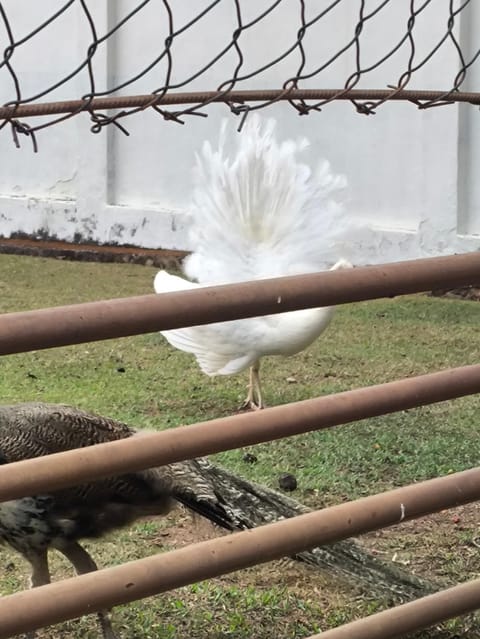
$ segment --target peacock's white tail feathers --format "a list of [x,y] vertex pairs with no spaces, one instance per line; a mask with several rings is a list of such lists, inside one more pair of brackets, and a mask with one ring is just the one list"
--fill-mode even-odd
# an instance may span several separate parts
[[[252,364],[255,359],[251,352],[238,356],[238,344],[231,342],[232,325],[237,328],[235,334],[241,331],[242,322],[233,321],[200,326],[195,326],[166,330],[160,332],[173,347],[194,355],[202,371],[210,376],[219,375],[227,375],[239,372]],[[154,281],[154,289],[157,294],[199,288],[203,285],[200,285],[162,270],[156,274]],[[242,333],[236,340],[241,342],[245,341]]]
[[229,339],[229,322],[224,323],[190,327],[161,331],[163,335],[171,345],[180,350],[194,355],[201,370],[206,374],[210,376],[235,374],[247,368],[254,363],[256,357],[255,353],[250,352],[238,354],[239,347],[236,339],[231,343]]
[[[185,273],[191,278],[203,283],[229,282],[318,270],[338,257],[335,247],[336,238],[343,224],[341,207],[334,198],[335,193],[345,186],[345,179],[333,173],[327,161],[321,162],[315,173],[297,157],[308,145],[307,139],[278,141],[275,136],[275,120],[262,121],[256,114],[248,119],[242,133],[235,134],[225,121],[222,125],[218,147],[214,149],[209,142],[205,142],[197,160],[193,201],[190,209],[191,221],[190,242],[193,253],[185,262]],[[233,137],[234,153],[227,152]]]
[[332,271],[338,270],[342,270],[354,268],[352,263],[347,260],[342,258],[333,265],[330,269]]

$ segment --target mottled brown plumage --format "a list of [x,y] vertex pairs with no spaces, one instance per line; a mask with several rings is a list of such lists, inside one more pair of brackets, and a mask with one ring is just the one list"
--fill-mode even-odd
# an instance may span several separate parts
[[[216,496],[214,486],[202,476],[201,462],[193,460],[101,480],[56,492],[0,503],[0,539],[22,554],[32,565],[31,587],[49,583],[48,549],[56,549],[66,556],[79,574],[98,569],[94,561],[83,547],[78,543],[79,539],[100,537],[111,530],[127,525],[142,516],[166,515],[177,501],[224,527],[230,528],[230,518]],[[125,424],[63,405],[27,403],[0,407],[0,465],[72,449],[136,436],[136,431]],[[99,612],[99,618],[104,639],[115,639],[107,612]]]
[[[163,508],[166,497],[172,504],[176,500],[215,523],[229,530],[249,529],[278,520],[303,514],[309,509],[285,495],[250,482],[210,463],[206,458],[178,463],[102,482],[93,482],[89,489],[73,488],[56,494],[33,497],[0,504],[0,538],[17,548],[32,563],[32,586],[49,582],[47,554],[48,548],[58,548],[72,563],[78,573],[96,569],[95,563],[78,542],[81,537],[99,535],[112,528],[102,514],[108,509],[115,510],[130,521],[140,515],[141,508]],[[65,406],[38,404],[23,404],[0,408],[0,456],[3,463],[113,439],[134,436],[135,431],[126,425]],[[346,540],[294,555],[296,559],[331,572],[335,577],[351,581],[356,588],[367,589],[376,598],[386,598],[403,602],[436,592],[438,587],[400,569],[397,565],[370,555],[367,550],[352,540]],[[148,485],[149,498],[134,504],[129,495],[137,495],[139,481]],[[104,638],[115,637],[106,613],[99,613]],[[65,513],[76,534],[65,534],[65,520],[57,521]],[[90,534],[85,536],[85,520],[90,522]],[[477,636],[475,627],[470,636]]]

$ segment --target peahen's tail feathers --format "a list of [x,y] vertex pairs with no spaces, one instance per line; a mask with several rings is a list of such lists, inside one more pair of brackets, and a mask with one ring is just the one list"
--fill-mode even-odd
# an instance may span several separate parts
[[170,487],[171,496],[193,513],[201,516],[216,525],[226,530],[239,530],[248,527],[243,520],[242,513],[226,501],[217,489],[215,476],[211,471],[212,466],[207,460],[202,458],[189,460],[168,465],[159,469],[164,482],[166,476]]
[[[340,205],[333,197],[345,184],[344,178],[332,172],[327,161],[322,161],[314,174],[306,164],[299,162],[298,156],[308,145],[307,139],[278,142],[274,135],[275,123],[272,119],[264,123],[255,115],[248,119],[242,132],[237,134],[224,123],[221,130],[218,148],[214,149],[209,142],[205,142],[201,153],[197,158],[194,195],[191,210],[190,243],[193,254],[186,259],[184,267],[187,276],[202,283],[223,283],[321,270],[336,261],[339,255],[337,240],[345,231],[346,227]],[[234,143],[233,154],[227,149]]]

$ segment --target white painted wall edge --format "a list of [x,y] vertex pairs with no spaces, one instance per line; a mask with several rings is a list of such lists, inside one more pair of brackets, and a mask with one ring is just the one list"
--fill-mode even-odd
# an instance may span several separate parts
[[[189,250],[185,211],[174,210],[108,205],[101,205],[98,211],[83,216],[74,200],[45,198],[0,196],[0,237],[5,238],[26,235],[36,238],[50,238],[68,242],[87,242],[116,245],[131,245],[143,248]],[[346,257],[357,264],[377,263],[462,252],[480,250],[480,236],[462,235],[450,230],[447,236],[437,233],[428,226],[412,231],[370,225],[353,242],[349,243]]]
[[10,197],[0,196],[0,237],[5,238],[28,235],[34,238],[50,238],[68,242],[90,242],[104,244],[132,245],[147,248],[159,248],[185,250],[187,242],[184,212],[164,209],[135,208],[113,205],[102,205],[97,212],[82,214],[74,200],[30,197]]

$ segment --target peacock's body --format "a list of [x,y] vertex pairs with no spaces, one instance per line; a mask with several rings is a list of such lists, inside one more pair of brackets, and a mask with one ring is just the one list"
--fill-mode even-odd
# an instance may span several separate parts
[[[203,477],[200,462],[192,460],[101,480],[49,494],[38,495],[0,503],[0,539],[22,554],[31,565],[31,588],[51,582],[48,561],[48,549],[58,550],[70,561],[78,574],[97,570],[97,565],[78,541],[85,538],[98,538],[110,531],[126,525],[143,516],[166,515],[177,501],[213,522],[228,528],[232,528],[231,517],[227,516],[209,480]],[[65,405],[29,404],[0,406],[0,463],[4,464],[63,451],[135,436],[137,432],[122,423],[104,418]],[[104,639],[116,639],[108,614],[104,611],[98,614]]]
[[[219,148],[215,151],[207,141],[197,161],[195,190],[190,212],[191,217],[190,236],[192,252],[184,262],[184,271],[189,280],[161,271],[155,276],[154,289],[158,293],[208,286],[322,271],[328,263],[335,269],[351,266],[346,260],[339,260],[337,241],[345,230],[340,207],[333,196],[344,184],[344,178],[331,174],[328,162],[323,162],[314,176],[308,166],[297,161],[297,156],[308,144],[306,140],[278,142],[274,136],[275,123],[269,120],[264,126],[258,117],[251,117],[236,141],[236,152],[232,158],[226,153],[227,137],[226,125],[222,129]],[[316,308],[267,316],[164,331],[163,335],[176,348],[194,354],[202,371],[211,376],[234,374],[251,367],[250,391],[244,405],[254,408],[263,407],[258,371],[260,358],[266,355],[292,355],[305,349],[326,329],[333,315],[333,308]]]

